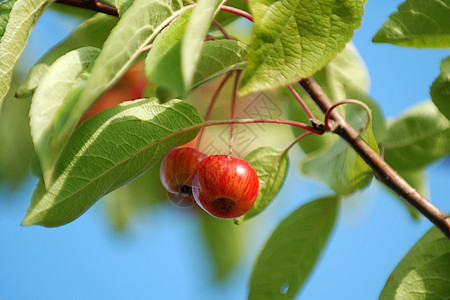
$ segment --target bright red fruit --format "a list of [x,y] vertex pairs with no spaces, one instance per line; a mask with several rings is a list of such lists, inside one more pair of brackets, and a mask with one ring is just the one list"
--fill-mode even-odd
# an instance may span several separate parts
[[225,219],[238,217],[244,214],[251,209],[257,197],[259,189],[259,182],[257,174],[253,167],[247,161],[227,155],[212,155],[205,158],[200,164],[194,176],[192,190],[194,198],[198,205],[211,215],[215,217]]
[[168,152],[161,163],[160,174],[160,178],[161,182],[166,189],[169,192],[179,196],[191,196],[192,192],[192,182],[194,174],[199,164],[207,155],[194,148],[188,147],[177,147],[179,148],[174,148]]

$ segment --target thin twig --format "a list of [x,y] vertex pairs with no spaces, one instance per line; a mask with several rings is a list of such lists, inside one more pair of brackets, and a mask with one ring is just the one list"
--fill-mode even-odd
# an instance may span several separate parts
[[[450,239],[450,219],[447,214],[441,211],[412,187],[385,162],[378,153],[377,153],[368,145],[342,116],[334,109],[329,116],[336,122],[339,129],[334,131],[347,142],[371,168],[374,172],[377,178],[387,186],[408,202],[419,211],[433,223]],[[312,77],[308,77],[299,81],[300,85],[304,88],[324,114],[334,105],[321,88]]]
[[116,8],[103,3],[99,2],[95,0],[86,1],[84,0],[56,0],[55,3],[56,3],[77,7],[92,10],[98,12],[104,13],[109,15],[118,17],[119,16],[118,11]]

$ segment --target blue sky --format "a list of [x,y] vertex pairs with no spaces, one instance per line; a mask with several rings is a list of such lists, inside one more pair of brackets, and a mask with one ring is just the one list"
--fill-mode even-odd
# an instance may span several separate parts
[[[328,192],[322,186],[298,174],[294,157],[288,179],[273,205],[257,220],[248,223],[253,232],[247,241],[247,249],[241,265],[225,283],[215,283],[209,255],[197,233],[200,223],[195,217],[167,206],[138,219],[127,236],[116,235],[107,222],[100,202],[75,222],[56,229],[37,227],[24,228],[19,226],[36,181],[30,180],[14,195],[0,190],[0,198],[8,198],[0,203],[0,299],[8,300],[25,299],[244,299],[247,294],[247,284],[253,262],[260,248],[270,233],[283,218],[300,205]],[[432,226],[427,220],[413,221],[403,206],[378,184],[374,184],[353,198],[344,200],[337,227],[320,262],[299,295],[300,299],[376,299],[390,273],[409,248]],[[354,42],[367,65],[371,76],[371,94],[379,103],[387,117],[396,116],[414,104],[429,98],[429,86],[438,75],[440,63],[449,53],[443,50],[422,50],[372,43],[371,39],[382,24],[401,2],[397,0],[369,0],[361,29],[355,33]],[[24,55],[42,54],[46,48],[64,36],[75,23],[71,21],[62,22],[56,13],[45,13],[29,40],[32,46]],[[450,211],[448,200],[449,167],[438,161],[429,168],[431,199],[440,208]],[[24,58],[24,63],[35,61],[37,57]]]

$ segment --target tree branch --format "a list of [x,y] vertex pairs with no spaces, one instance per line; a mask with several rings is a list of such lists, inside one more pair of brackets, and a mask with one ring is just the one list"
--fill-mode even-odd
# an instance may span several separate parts
[[[353,129],[349,123],[335,110],[331,114],[331,119],[336,123],[337,129],[334,131],[349,144],[372,169],[378,179],[408,202],[419,211],[433,223],[450,239],[450,219],[449,215],[441,211],[412,187],[375,152],[365,141],[361,139],[357,131]],[[333,104],[321,88],[312,77],[308,77],[299,81],[300,84],[325,114]]]
[[99,12],[118,17],[119,16],[118,11],[116,8],[103,3],[99,2],[96,0],[56,0],[55,3],[57,3],[72,6],[91,10]]

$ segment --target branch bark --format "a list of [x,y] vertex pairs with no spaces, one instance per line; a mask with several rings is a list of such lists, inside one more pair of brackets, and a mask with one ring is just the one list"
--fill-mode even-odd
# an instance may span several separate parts
[[99,2],[96,0],[58,0],[54,2],[57,3],[72,6],[91,10],[95,11],[118,17],[119,16],[118,11],[116,8],[103,3]]
[[[433,223],[450,239],[450,216],[440,210],[418,192],[411,186],[376,153],[365,141],[361,139],[357,131],[353,129],[349,123],[339,114],[337,110],[331,112],[331,118],[336,124],[337,128],[335,132],[348,143],[373,170],[378,180],[385,184],[419,211]],[[321,88],[312,77],[308,77],[299,81],[300,84],[312,98],[324,114],[333,104]]]

